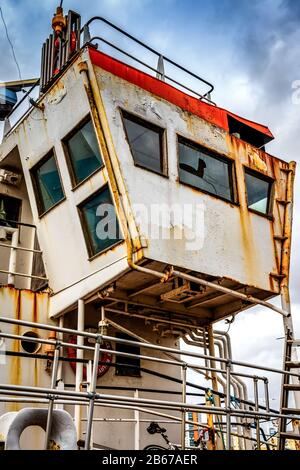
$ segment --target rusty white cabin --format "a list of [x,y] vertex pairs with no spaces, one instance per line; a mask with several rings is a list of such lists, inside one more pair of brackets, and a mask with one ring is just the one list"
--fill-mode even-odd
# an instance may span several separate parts
[[[162,70],[154,76],[108,55],[91,43],[77,48],[55,73],[48,72],[51,63],[48,53],[52,38],[44,47],[40,97],[7,133],[0,148],[0,283],[0,315],[52,324],[59,318],[63,326],[96,329],[100,318],[100,309],[103,305],[111,322],[109,334],[119,334],[114,322],[135,338],[139,337],[156,344],[179,347],[177,324],[204,327],[251,306],[251,296],[263,301],[279,294],[281,281],[288,275],[288,266],[283,255],[286,236],[285,215],[288,179],[295,167],[265,152],[265,145],[274,138],[268,128],[238,116],[190,93],[169,83]],[[18,357],[8,358],[9,365],[1,375],[1,382],[46,386],[50,380],[44,365],[36,359],[34,370],[29,359]],[[161,384],[156,377],[141,372],[135,376],[111,367],[101,380],[101,386],[170,389],[170,383]],[[134,445],[130,432],[133,424],[122,424],[122,434],[115,447],[124,448]],[[101,444],[113,446],[113,425],[107,422],[101,434]],[[8,347],[13,351],[37,353],[37,349],[8,340]],[[65,364],[61,373],[65,384],[74,384],[75,377],[72,368]],[[168,365],[157,364],[153,370],[177,377],[179,372]],[[146,318],[154,319],[166,326],[168,333],[161,335]],[[9,330],[22,335],[29,328],[17,326]],[[119,416],[120,410],[104,412],[107,417]],[[106,222],[106,238],[101,236],[103,216]],[[36,334],[46,338],[45,333],[35,329]]]

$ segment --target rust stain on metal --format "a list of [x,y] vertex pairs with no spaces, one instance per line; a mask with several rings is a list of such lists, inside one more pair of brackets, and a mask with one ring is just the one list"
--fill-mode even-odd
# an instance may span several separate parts
[[[128,259],[131,260],[134,253],[136,258],[135,262],[143,258],[142,244],[138,232],[130,205],[129,195],[123,179],[119,162],[114,146],[103,102],[101,97],[98,83],[94,71],[90,73],[87,62],[80,62],[78,65],[79,72],[84,76],[83,81],[97,132],[97,135],[108,175],[116,206],[117,212],[120,218],[121,226],[124,234],[127,247]],[[132,237],[131,230],[138,234]]]
[[246,149],[244,143],[238,139],[234,138],[233,136],[227,135],[226,137],[229,154],[236,162],[235,169],[236,167],[236,180],[238,197],[240,205],[239,206],[239,210],[242,241],[244,248],[243,252],[245,257],[244,265],[252,285],[256,284],[255,280],[259,271],[259,261],[255,255],[255,245],[253,235],[253,229],[251,221],[251,215],[248,210],[247,203],[246,189],[245,187],[244,180],[243,157],[245,158]]
[[[10,383],[14,385],[21,385],[21,359],[18,355],[14,357],[11,357],[10,376]],[[13,300],[15,319],[22,319],[21,304],[21,291],[11,288],[10,288],[12,296],[13,296]],[[12,352],[20,352],[20,341],[16,340],[12,340]],[[16,403],[9,403],[9,411],[18,411],[21,407]],[[13,325],[13,334],[20,335],[20,325]]]

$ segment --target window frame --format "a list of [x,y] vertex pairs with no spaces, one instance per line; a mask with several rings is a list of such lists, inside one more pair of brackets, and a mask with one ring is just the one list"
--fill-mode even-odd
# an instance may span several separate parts
[[[13,199],[17,201],[18,201],[19,205],[17,218],[15,221],[8,219],[5,220],[12,225],[11,226],[15,225],[15,229],[16,228],[19,221],[20,222],[22,218],[23,200],[18,197],[15,196],[10,194],[1,193],[0,196],[0,197]],[[1,227],[1,223],[0,225]]]
[[[39,218],[41,218],[64,201],[66,200],[66,196],[60,169],[55,149],[55,147],[52,147],[30,170],[31,179],[33,187]],[[62,198],[49,208],[45,211],[44,208],[43,200],[39,185],[37,181],[36,172],[41,166],[49,160],[53,156],[55,161],[58,174],[61,185],[63,196]]]
[[[119,108],[124,132],[127,144],[128,144],[130,153],[132,157],[134,165],[135,166],[142,169],[161,176],[167,178],[169,177],[168,172],[168,163],[167,140],[166,136],[167,132],[167,129],[162,127],[151,121],[146,120],[142,117],[123,108]],[[126,127],[125,119],[131,120],[131,121],[155,132],[159,133],[160,151],[160,155],[161,171],[149,168],[140,163],[136,162],[132,151],[130,141]]]
[[[79,216],[81,226],[83,233],[88,254],[88,260],[91,261],[100,255],[114,248],[125,241],[123,235],[119,217],[116,210],[116,205],[115,205],[111,190],[108,183],[106,183],[82,201],[77,205],[77,209]],[[82,207],[96,196],[100,194],[106,190],[106,188],[108,189],[111,197],[112,202],[114,206],[115,212],[118,222],[119,232],[121,232],[122,238],[113,244],[96,253],[94,253],[90,235],[82,209]]]
[[[219,199],[230,204],[238,206],[239,205],[237,187],[236,179],[236,175],[235,160],[228,156],[217,152],[201,143],[194,141],[187,137],[177,133],[177,160],[178,182],[183,185],[191,188],[195,190],[211,196],[217,199]],[[229,181],[231,196],[231,200],[224,197],[209,191],[194,186],[194,185],[181,181],[180,176],[180,153],[179,144],[181,143],[197,151],[202,151],[208,156],[210,156],[216,160],[224,162],[228,164],[229,170]]]
[[[61,142],[71,182],[72,191],[76,190],[80,186],[85,183],[88,179],[95,175],[96,173],[101,171],[105,166],[103,159],[101,148],[98,140],[95,126],[94,121],[90,113],[87,115],[61,139]],[[102,160],[102,164],[99,168],[95,169],[92,173],[79,182],[77,182],[74,167],[71,155],[68,146],[68,142],[80,129],[86,125],[90,120],[92,123],[100,153]]]
[[[243,165],[244,169],[244,176],[245,190],[247,206],[247,209],[251,212],[258,215],[273,221],[273,208],[275,189],[275,179],[250,167]],[[269,183],[268,197],[267,212],[265,213],[256,210],[249,207],[248,195],[246,179],[246,174],[248,174],[266,182]]]

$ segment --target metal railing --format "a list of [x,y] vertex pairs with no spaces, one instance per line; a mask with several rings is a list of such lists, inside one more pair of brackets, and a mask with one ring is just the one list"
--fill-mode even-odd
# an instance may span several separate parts
[[[156,73],[156,77],[164,81],[167,80],[191,93],[201,100],[205,100],[212,104],[214,104],[211,100],[211,94],[215,87],[208,81],[169,58],[135,37],[114,24],[103,17],[95,16],[88,21],[83,27],[81,31],[83,34],[83,44],[97,40],[102,42],[136,62],[152,71]],[[94,36],[91,38],[89,29],[90,25],[97,21],[103,23],[140,46],[145,50],[156,56],[157,62],[157,67],[155,68],[111,42],[100,36]],[[172,66],[178,71],[184,72],[188,77],[194,79],[199,83],[206,86],[209,89],[203,93],[194,90],[165,73],[165,64],[168,64]]]
[[[37,243],[36,230],[36,226],[29,224],[16,221],[6,220],[1,219],[0,230],[0,250],[9,250],[8,261],[5,257],[1,257],[0,266],[0,274],[6,275],[6,282],[8,285],[15,286],[17,278],[24,278],[28,279],[32,282],[36,281],[45,283],[49,280],[43,275],[40,276],[33,273],[36,267],[34,260],[34,256],[40,257],[40,263],[42,263],[42,251],[35,248]],[[18,272],[17,267],[19,256],[23,256],[23,262],[27,257],[27,272]],[[29,247],[23,247],[20,242],[21,235],[29,240]],[[28,232],[26,238],[22,230]]]
[[[260,435],[260,420],[268,420],[282,418],[293,420],[298,416],[294,414],[282,414],[276,410],[270,409],[269,398],[269,382],[266,377],[254,375],[246,372],[233,371],[231,366],[236,365],[246,369],[262,370],[282,375],[288,374],[299,379],[300,375],[296,373],[244,362],[225,359],[192,351],[172,348],[114,337],[99,333],[93,333],[38,323],[1,317],[0,323],[20,325],[58,333],[61,337],[56,340],[26,337],[26,341],[52,345],[53,349],[51,383],[50,388],[40,387],[22,386],[14,384],[0,384],[0,394],[5,395],[0,401],[22,400],[48,404],[48,415],[45,448],[47,448],[51,428],[54,405],[60,403],[87,407],[85,449],[91,449],[92,433],[92,424],[95,419],[94,412],[96,406],[137,410],[151,414],[159,414],[159,416],[179,422],[181,426],[181,448],[185,449],[186,424],[192,424],[205,428],[208,424],[186,419],[186,412],[191,411],[216,416],[220,423],[220,433],[226,437],[226,449],[232,449],[233,425],[232,417],[245,419],[247,423],[255,424],[256,433],[254,438],[243,435],[244,439],[255,440],[258,450],[263,442]],[[101,352],[119,356],[140,358],[140,360],[170,365],[180,368],[182,375],[181,382],[181,401],[174,401],[150,398],[132,397],[117,394],[99,393],[97,386],[97,374],[98,366],[101,361],[100,356]],[[186,373],[188,369],[194,369],[209,372],[223,373],[223,368],[198,365],[182,358],[188,357],[207,360],[225,364],[226,370],[226,393],[212,391],[212,395],[221,397],[220,404],[195,404],[187,401],[187,387],[200,388],[195,384],[190,384],[186,379]],[[64,347],[70,347],[83,351],[93,352],[93,359],[89,360],[72,358],[72,361],[88,362],[90,369],[90,380],[86,391],[58,389],[57,384],[59,379],[58,374],[60,361],[69,359],[62,355]],[[236,407],[237,398],[232,395],[231,382],[232,376],[246,377],[252,381],[254,398],[253,402],[246,402],[249,406],[242,408]],[[106,341],[140,347],[146,350],[148,354],[134,354],[106,349],[103,345]],[[62,334],[93,339],[96,343],[92,346],[86,346],[82,344],[74,344],[63,340]],[[23,336],[8,333],[0,332],[0,338],[14,339],[19,341],[24,340]],[[175,356],[175,360],[152,356],[150,352],[159,352]],[[259,399],[258,385],[260,381],[264,384],[263,405]],[[173,411],[181,413],[180,417],[165,412]]]

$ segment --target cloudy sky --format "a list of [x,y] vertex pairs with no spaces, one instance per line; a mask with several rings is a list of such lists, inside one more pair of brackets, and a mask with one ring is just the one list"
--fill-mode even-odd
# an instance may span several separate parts
[[[64,0],[64,7],[81,13],[84,21],[95,15],[104,16],[168,56],[214,83],[216,88],[213,98],[218,104],[250,119],[267,124],[275,135],[275,141],[268,146],[268,152],[288,160],[297,160],[300,164],[299,149],[300,100],[293,98],[294,88],[300,78],[300,2],[296,0],[207,0],[95,0],[91,2],[80,0]],[[22,78],[39,77],[41,45],[50,32],[50,21],[58,0],[0,0],[20,66]],[[236,355],[240,360],[257,361],[264,364],[281,366],[282,322],[280,315],[270,311],[255,308],[237,317],[230,330]],[[300,189],[296,190],[296,200],[291,288],[295,328],[300,337],[300,297],[298,264],[300,243]],[[0,22],[0,80],[16,79],[18,75],[5,35],[3,26]]]

